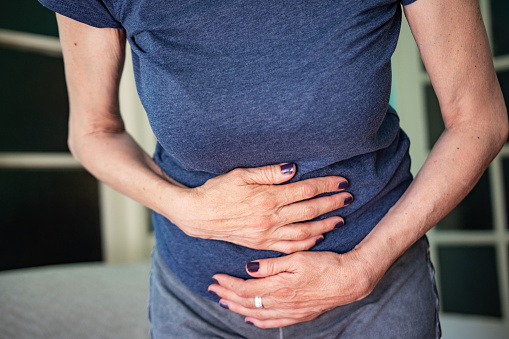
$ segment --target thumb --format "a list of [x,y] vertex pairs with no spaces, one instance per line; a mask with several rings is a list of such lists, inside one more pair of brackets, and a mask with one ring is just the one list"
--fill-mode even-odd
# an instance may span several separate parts
[[256,260],[250,262],[246,264],[246,269],[247,273],[254,277],[260,278],[265,277],[276,275],[283,272],[293,271],[293,266],[291,260],[288,258],[292,256],[287,256]]
[[284,163],[282,164],[265,166],[261,167],[251,168],[246,169],[247,173],[244,179],[246,183],[251,184],[264,184],[268,185],[273,184],[279,184],[289,180],[294,176],[296,169],[294,163]]

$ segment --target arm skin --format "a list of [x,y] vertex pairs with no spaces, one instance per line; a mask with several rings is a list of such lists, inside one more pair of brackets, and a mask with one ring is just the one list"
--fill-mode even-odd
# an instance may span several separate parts
[[[365,239],[351,252],[341,255],[328,252],[300,252],[281,258],[257,260],[259,267],[258,272],[249,274],[262,279],[243,280],[220,274],[213,276],[219,283],[208,287],[221,297],[220,302],[227,305],[230,310],[246,316],[246,320],[261,328],[280,327],[312,319],[329,309],[361,299],[369,294],[393,262],[456,206],[472,188],[507,140],[508,132],[507,112],[493,66],[487,39],[477,0],[420,0],[405,7],[405,13],[440,103],[445,129],[417,176],[406,192]],[[259,310],[254,307],[254,296],[262,296],[265,309]]]
[[[257,168],[237,169],[209,180],[202,187],[188,188],[169,177],[158,166],[135,142],[125,130],[119,111],[118,89],[125,53],[125,31],[117,29],[98,29],[57,14],[61,43],[63,51],[70,104],[69,137],[68,142],[71,152],[80,163],[101,181],[168,218],[188,235],[201,238],[224,240],[252,248],[272,250],[288,253],[309,249],[323,238],[323,233],[331,231],[344,223],[341,217],[331,217],[320,221],[302,222],[342,207],[351,195],[343,191],[348,184],[345,178],[332,176],[311,179],[285,185],[276,185],[291,179],[295,173],[295,165],[289,165],[290,173],[283,173],[282,164]],[[340,192],[326,197],[312,198],[324,192]]]

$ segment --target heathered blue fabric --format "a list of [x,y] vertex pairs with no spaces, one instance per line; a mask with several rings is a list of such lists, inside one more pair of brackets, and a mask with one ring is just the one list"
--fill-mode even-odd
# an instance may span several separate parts
[[[73,2],[58,0],[40,0],[44,5],[57,12],[93,26],[118,28],[119,22],[125,30],[132,49],[137,88],[158,142],[154,157],[163,170],[176,180],[190,187],[202,185],[208,179],[236,168],[291,162],[297,164],[297,172],[292,181],[327,175],[340,175],[348,178],[354,202],[347,207],[321,216],[340,215],[346,219],[346,226],[326,234],[325,241],[312,249],[342,253],[350,250],[366,236],[411,183],[408,137],[400,130],[397,113],[388,105],[391,85],[391,58],[397,42],[401,19],[401,4],[411,4],[413,0],[339,0],[249,1],[245,0],[203,1],[136,0],[108,1],[92,0]],[[215,273],[225,273],[248,279],[244,266],[250,260],[284,255],[273,251],[259,251],[220,241],[191,238],[160,214],[153,214],[153,221],[158,248],[166,263],[181,281],[198,294],[214,300],[206,291]]]

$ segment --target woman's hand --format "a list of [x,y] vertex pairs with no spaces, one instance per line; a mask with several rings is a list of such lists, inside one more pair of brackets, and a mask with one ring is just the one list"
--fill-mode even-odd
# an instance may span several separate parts
[[349,193],[343,192],[329,196],[313,198],[321,193],[340,192],[348,186],[346,179],[341,177],[323,177],[310,179],[284,185],[276,185],[292,179],[296,167],[292,164],[282,164],[255,168],[240,168],[208,180],[204,185],[196,188],[182,190],[182,196],[177,202],[168,218],[188,235],[208,239],[222,240],[252,248],[290,253],[309,249],[324,238],[322,234],[344,225],[344,220],[340,217],[332,217],[318,221],[307,221],[349,204],[354,200]]
[[[282,257],[258,260],[248,263],[246,269],[250,275],[259,279],[244,280],[223,274],[218,274],[213,277],[218,283],[209,286],[209,292],[221,296],[220,305],[225,308],[245,316],[245,321],[261,328],[277,328],[311,320],[323,313],[336,307],[359,300],[369,295],[384,273],[384,267],[373,267],[354,250],[344,254],[338,254],[330,252],[315,252],[309,251],[296,253]],[[254,301],[255,296],[262,296],[263,309],[256,309]]]

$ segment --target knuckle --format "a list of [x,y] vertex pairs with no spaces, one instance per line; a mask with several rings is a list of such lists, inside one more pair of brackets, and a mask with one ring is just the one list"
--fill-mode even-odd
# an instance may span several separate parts
[[266,317],[266,316],[263,311],[263,310],[256,309],[254,312],[254,318],[261,319],[265,319]]
[[306,313],[299,313],[294,316],[294,317],[296,320],[303,321],[308,319],[309,315]]
[[255,222],[258,229],[265,230],[272,228],[273,224],[272,218],[269,216],[260,216],[262,217],[258,217]]
[[245,298],[241,301],[240,302],[241,306],[242,306],[246,308],[252,308],[253,306],[253,302],[251,302],[249,298]]
[[273,182],[274,180],[274,175],[272,170],[270,167],[266,167],[261,169],[260,175],[264,182]]
[[242,285],[238,286],[237,291],[237,295],[244,298],[248,296],[247,295],[248,291],[244,285],[245,284],[240,284]]
[[309,205],[302,207],[301,213],[303,220],[308,220],[312,219],[317,216],[317,208],[313,206]]
[[295,240],[303,240],[308,239],[311,235],[310,230],[308,229],[303,226],[296,229]]
[[296,264],[298,264],[302,262],[306,259],[306,255],[301,252],[297,252],[293,254],[292,261]]
[[331,196],[330,197],[330,208],[331,210],[335,210],[340,208],[344,206],[344,204],[345,196],[344,196],[340,194],[336,194]]
[[295,252],[295,248],[294,250],[290,245],[282,245],[280,249],[278,251],[286,254],[290,254],[294,252]]
[[318,190],[317,187],[309,183],[301,183],[303,184],[299,187],[299,191],[300,195],[301,196],[305,199],[308,199],[313,197],[317,195],[318,194]]
[[275,200],[273,196],[267,195],[264,194],[259,197],[257,203],[258,207],[264,210],[270,210],[274,209],[275,205]]
[[252,244],[251,244],[254,249],[261,249],[264,243],[264,241],[260,239],[256,238],[251,241]]
[[244,179],[246,176],[246,170],[242,168],[235,168],[228,173],[232,178],[233,179],[237,181],[244,181]]

